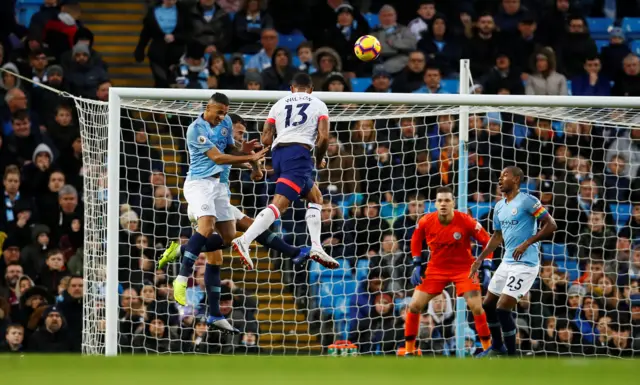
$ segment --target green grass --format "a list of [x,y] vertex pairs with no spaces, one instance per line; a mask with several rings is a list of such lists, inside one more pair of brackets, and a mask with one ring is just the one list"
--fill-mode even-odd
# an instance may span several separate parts
[[379,384],[392,385],[427,384],[450,385],[458,384],[473,385],[528,385],[611,384],[626,385],[637,384],[640,366],[639,360],[566,360],[546,359],[524,360],[466,360],[424,358],[402,359],[391,357],[306,357],[224,356],[124,356],[115,358],[68,356],[26,356],[0,356],[0,376],[2,384],[123,385],[127,384],[144,385],[180,385],[184,384],[229,385],[284,385],[288,384],[305,385],[374,385]]

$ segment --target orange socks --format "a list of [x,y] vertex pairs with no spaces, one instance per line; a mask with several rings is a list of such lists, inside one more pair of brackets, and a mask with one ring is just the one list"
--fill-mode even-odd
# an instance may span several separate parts
[[491,337],[485,313],[478,315],[474,315],[474,319],[476,330],[484,350],[487,350],[491,345]]
[[418,332],[419,326],[419,321],[420,315],[407,311],[406,315],[405,330],[405,349],[407,353],[414,353],[416,349],[416,337]]

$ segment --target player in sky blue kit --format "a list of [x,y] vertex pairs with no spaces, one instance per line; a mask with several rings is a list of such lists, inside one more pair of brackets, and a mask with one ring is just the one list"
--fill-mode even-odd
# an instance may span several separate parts
[[[231,119],[228,115],[229,100],[224,94],[215,93],[208,102],[204,113],[188,126],[186,137],[190,165],[183,191],[191,214],[197,222],[197,228],[185,246],[179,275],[174,281],[174,296],[177,302],[182,305],[186,304],[186,293],[187,281],[193,271],[193,266],[199,254],[206,244],[212,252],[230,244],[236,232],[234,211],[230,202],[228,185],[220,181],[232,164],[244,164],[252,161],[254,165],[265,156],[268,148],[253,154],[255,142],[244,142],[241,150],[246,155],[231,155],[236,150]],[[219,301],[221,289],[219,263],[212,258],[207,263],[205,269],[205,282],[209,313],[207,319],[208,324],[226,333],[238,333],[220,312]],[[164,254],[163,259],[176,251],[173,243]]]
[[329,127],[329,118],[326,104],[311,94],[313,90],[312,81],[308,74],[298,72],[292,80],[291,94],[282,98],[272,106],[262,132],[261,138],[263,145],[272,145],[272,164],[276,182],[275,195],[270,205],[259,213],[254,222],[242,236],[233,240],[233,248],[245,259],[249,259],[249,246],[257,237],[271,226],[289,207],[292,202],[302,197],[309,201],[305,217],[311,241],[311,259],[328,268],[338,268],[338,262],[323,250],[321,242],[321,224],[320,211],[322,207],[322,194],[313,179],[314,165],[312,152],[315,146],[315,164],[317,168],[321,167],[328,147]]
[[[491,253],[504,241],[504,253],[502,262],[491,279],[483,305],[492,336],[492,346],[477,356],[480,357],[507,354],[511,356],[516,355],[516,327],[513,315],[513,310],[521,298],[530,290],[539,272],[539,241],[549,238],[557,228],[555,221],[537,198],[529,194],[521,192],[519,187],[524,178],[524,174],[520,168],[512,166],[504,169],[499,177],[499,187],[504,197],[495,205],[493,221],[494,234],[471,268],[470,277],[475,276],[485,257]],[[538,221],[542,225],[538,231]]]

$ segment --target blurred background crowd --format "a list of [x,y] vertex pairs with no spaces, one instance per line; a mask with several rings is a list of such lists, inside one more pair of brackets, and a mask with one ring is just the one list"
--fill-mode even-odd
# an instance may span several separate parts
[[[405,0],[401,1],[283,0],[114,1],[12,0],[0,4],[0,67],[32,81],[0,72],[0,168],[3,180],[0,204],[0,351],[64,352],[81,350],[85,290],[99,286],[84,282],[84,165],[78,113],[71,100],[48,90],[46,86],[88,99],[108,101],[108,87],[133,85],[122,74],[122,61],[142,63],[152,86],[210,89],[288,90],[293,73],[310,72],[317,90],[351,92],[457,93],[459,58],[470,59],[475,92],[489,94],[640,96],[640,12],[640,2],[633,0]],[[234,261],[226,265],[221,309],[243,333],[233,338],[208,331],[203,319],[206,310],[202,267],[197,269],[190,285],[188,307],[178,307],[172,300],[172,271],[155,270],[155,262],[170,239],[189,237],[191,230],[179,187],[187,169],[183,137],[191,117],[122,110],[120,251],[120,349],[137,353],[322,352],[338,338],[356,343],[361,354],[394,354],[402,345],[406,299],[411,296],[409,240],[420,216],[432,210],[435,187],[456,183],[459,117],[451,115],[333,123],[326,169],[318,171],[317,180],[326,198],[322,212],[324,245],[341,263],[341,269],[329,272],[314,265],[298,267],[282,257],[259,249],[260,272],[245,274]],[[470,116],[469,212],[491,232],[492,207],[499,198],[497,175],[504,166],[516,164],[528,175],[522,189],[539,197],[559,223],[559,232],[542,246],[540,279],[518,306],[518,342],[523,353],[554,355],[639,355],[640,347],[640,132],[615,123],[634,121],[633,112],[620,112],[591,122],[494,112]],[[425,354],[450,355],[454,348],[454,301],[450,289],[434,300],[421,318],[420,347]],[[125,59],[101,50],[100,39],[123,33],[96,22],[107,8],[125,16],[134,2],[147,15],[135,21],[136,34]],[[250,216],[265,205],[274,187],[272,179],[255,184],[242,172],[233,173],[233,200]],[[301,205],[285,214],[277,226],[289,243],[302,246],[307,242]],[[382,56],[373,63],[358,62],[352,51],[354,41],[363,34],[374,34],[382,43]],[[477,347],[472,320],[464,332],[470,354]],[[499,255],[483,269],[484,288],[499,262]],[[249,137],[256,137],[262,123],[247,119]],[[94,290],[95,306],[102,305],[104,292]],[[104,322],[98,322],[93,332],[104,330]]]

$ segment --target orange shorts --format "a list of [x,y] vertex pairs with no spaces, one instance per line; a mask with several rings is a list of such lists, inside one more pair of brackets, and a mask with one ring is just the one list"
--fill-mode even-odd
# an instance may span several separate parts
[[449,283],[455,283],[456,291],[457,296],[461,296],[465,293],[471,291],[480,291],[481,289],[480,284],[474,279],[468,277],[469,273],[468,271],[448,273],[439,271],[435,272],[430,272],[428,269],[422,282],[423,283],[416,287],[416,290],[429,294],[436,295],[441,293]]

